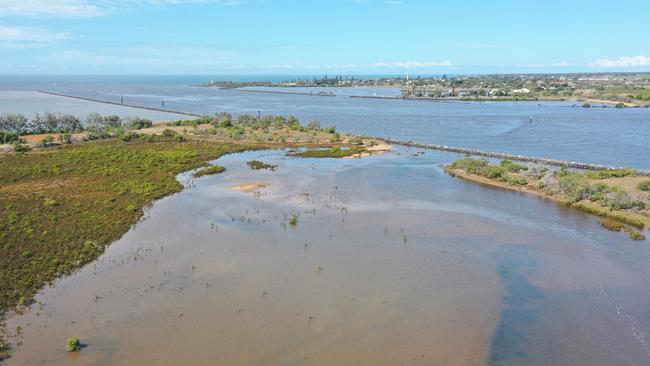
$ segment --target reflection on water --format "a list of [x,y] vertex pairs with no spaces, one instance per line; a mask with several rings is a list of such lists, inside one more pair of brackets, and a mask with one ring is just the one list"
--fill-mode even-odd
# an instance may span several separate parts
[[535,265],[529,253],[530,248],[522,245],[505,245],[496,250],[495,257],[497,268],[507,294],[503,299],[505,308],[502,310],[500,323],[492,342],[492,353],[490,357],[490,364],[495,365],[521,363],[526,363],[527,355],[524,349],[527,339],[526,326],[537,319],[537,311],[540,305],[539,299],[544,297],[542,292],[528,281],[524,271],[533,269]]
[[[37,295],[38,303],[24,316],[9,318],[8,329],[23,328],[13,341],[23,341],[8,365],[128,365],[151,364],[345,365],[444,364],[463,365],[508,364],[648,364],[646,336],[650,321],[645,310],[650,302],[647,248],[629,241],[624,234],[602,231],[596,218],[536,198],[474,185],[445,176],[437,165],[455,158],[451,154],[429,153],[415,158],[410,150],[400,149],[393,153],[364,159],[340,160],[287,159],[279,150],[228,155],[218,161],[228,168],[226,174],[193,180],[187,174],[180,177],[188,188],[153,205],[143,221],[113,245],[95,262]],[[68,355],[62,347],[69,336],[78,336],[88,347],[78,354]],[[250,171],[245,163],[252,158],[280,165],[276,171]],[[257,192],[246,193],[230,190],[236,185],[261,181],[271,183]],[[288,224],[289,215],[299,215],[297,226]]]

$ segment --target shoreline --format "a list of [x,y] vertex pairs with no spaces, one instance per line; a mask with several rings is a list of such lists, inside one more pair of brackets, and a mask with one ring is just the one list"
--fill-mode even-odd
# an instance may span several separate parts
[[[526,194],[530,194],[562,205],[566,207],[571,207],[588,214],[594,215],[603,219],[609,219],[633,226],[642,233],[646,231],[646,227],[650,227],[650,218],[644,215],[636,213],[609,211],[596,204],[583,202],[584,200],[573,203],[564,198],[550,195],[535,189],[531,189],[526,186],[515,186],[510,184],[474,174],[468,173],[461,169],[454,168],[450,165],[447,165],[442,167],[446,173],[452,177],[494,188],[502,189]],[[644,224],[643,228],[628,222],[631,214],[633,219],[639,220]]]

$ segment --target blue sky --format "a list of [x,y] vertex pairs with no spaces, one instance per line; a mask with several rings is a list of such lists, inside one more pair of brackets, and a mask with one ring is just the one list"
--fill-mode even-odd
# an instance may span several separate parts
[[497,1],[331,0],[55,0],[0,0],[0,73],[9,74],[359,74],[408,74],[607,71],[650,71],[650,0]]

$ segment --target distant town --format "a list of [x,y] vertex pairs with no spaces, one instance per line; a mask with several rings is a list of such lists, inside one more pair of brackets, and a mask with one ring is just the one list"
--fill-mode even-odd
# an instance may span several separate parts
[[392,87],[401,89],[401,98],[416,99],[449,99],[473,101],[553,100],[569,100],[582,101],[585,108],[593,103],[609,104],[619,107],[650,107],[650,73],[583,73],[581,74],[505,74],[465,76],[451,76],[443,75],[434,77],[428,76],[379,77],[367,78],[337,75],[333,77],[309,78],[301,78],[278,82],[261,81],[247,82],[218,81],[212,80],[202,85],[226,88],[235,88],[260,86],[267,87]]

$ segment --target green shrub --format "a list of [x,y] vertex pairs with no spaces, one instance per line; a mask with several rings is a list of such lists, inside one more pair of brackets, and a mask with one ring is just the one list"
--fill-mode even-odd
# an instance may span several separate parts
[[307,128],[311,130],[319,130],[321,127],[320,122],[317,120],[312,120],[307,124]]
[[517,173],[518,172],[528,170],[526,166],[514,163],[512,161],[508,160],[505,160],[501,161],[500,165],[504,168],[509,172]]
[[45,137],[40,141],[40,146],[42,147],[46,147],[50,145],[50,144],[54,142],[54,140],[53,136],[49,135]]
[[72,337],[67,340],[66,345],[66,351],[71,352],[77,352],[81,350],[82,346],[80,339],[77,337]]
[[65,143],[69,144],[72,143],[72,134],[70,133],[66,133],[59,135],[59,141]]
[[162,136],[165,137],[171,138],[177,135],[177,134],[174,130],[170,129],[166,129],[162,132]]
[[641,182],[637,185],[637,189],[644,191],[650,191],[650,180],[646,180],[646,181]]
[[130,132],[121,135],[120,138],[123,141],[128,142],[134,139],[138,139],[140,135],[137,133],[132,131],[128,131]]
[[606,218],[601,221],[601,226],[609,230],[614,231],[621,231],[624,227],[623,223],[620,222],[609,218]]
[[298,222],[298,216],[294,214],[289,217],[289,224],[293,226],[296,226]]
[[494,166],[489,166],[482,172],[485,177],[492,179],[496,179],[505,177],[507,173],[507,171],[504,167],[497,165],[492,165]]
[[630,239],[637,241],[645,240],[646,238],[644,234],[638,231],[632,229],[628,230],[628,232]]
[[584,172],[584,176],[590,179],[600,179],[617,178],[629,176],[636,176],[636,171],[631,168],[622,168],[624,169],[604,170],[596,170],[598,171],[591,170],[587,170]]
[[20,142],[20,135],[17,133],[10,132],[0,131],[0,144],[10,144],[16,142]]
[[21,296],[18,301],[18,305],[21,306],[25,307],[30,305],[34,302],[33,298],[25,296]]
[[576,202],[584,199],[588,197],[591,192],[591,188],[589,183],[587,179],[577,174],[567,174],[569,175],[559,176],[559,184],[560,188],[568,198],[570,202]]
[[349,140],[349,144],[354,145],[363,145],[363,139],[360,137],[354,137]]
[[152,127],[153,123],[151,120],[147,119],[140,118],[136,118],[132,120],[131,120],[129,124],[129,128],[138,130],[139,129],[147,128]]
[[18,142],[14,142],[13,147],[13,151],[16,152],[26,152],[31,150],[31,147],[28,145],[21,144]]
[[265,163],[255,160],[252,160],[247,162],[248,167],[253,170],[267,169],[275,171],[278,165],[274,165]]
[[527,185],[528,181],[525,177],[519,176],[509,175],[504,176],[504,181],[512,185]]
[[452,163],[453,168],[465,170],[468,173],[473,174],[477,174],[483,171],[484,168],[488,166],[488,161],[483,159],[469,158],[463,158],[457,160]]
[[634,209],[634,208],[641,209],[645,209],[645,203],[641,201],[632,200],[628,193],[621,189],[617,187],[616,189],[611,189],[610,192],[606,194],[604,199],[602,203],[613,210],[617,210]]
[[48,207],[52,207],[57,206],[59,205],[58,201],[57,201],[54,199],[46,199],[44,202],[44,206]]

